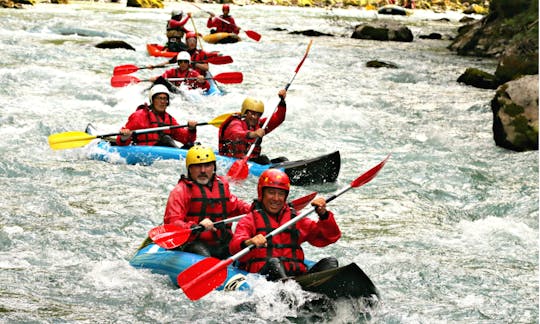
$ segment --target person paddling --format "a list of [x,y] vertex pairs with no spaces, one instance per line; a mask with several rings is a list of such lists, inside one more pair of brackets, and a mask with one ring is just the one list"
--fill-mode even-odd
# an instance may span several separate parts
[[[190,68],[191,58],[190,53],[183,51],[177,54],[177,61],[178,67],[167,70],[161,75],[162,79],[166,80],[170,78],[181,79],[172,81],[172,84],[178,87],[182,84],[187,85],[189,89],[194,89],[198,88],[206,91],[210,88],[210,84],[205,78],[205,77],[195,70]],[[149,81],[155,82],[159,77],[149,77]],[[167,82],[166,86],[170,85]],[[160,79],[162,83],[164,81]]]
[[166,111],[170,101],[170,94],[168,89],[164,85],[158,84],[152,87],[149,92],[148,97],[150,104],[145,103],[138,106],[136,111],[130,115],[126,124],[120,131],[121,135],[116,136],[116,144],[122,146],[131,145],[168,146],[177,147],[173,139],[184,144],[183,148],[187,148],[191,147],[197,138],[197,121],[193,120],[188,120],[188,127],[176,128],[153,133],[138,134],[133,137],[133,131],[139,129],[165,126],[178,125],[177,120]]
[[186,17],[182,20],[183,14],[183,10],[173,10],[171,14],[171,19],[167,23],[166,30],[166,34],[168,41],[165,46],[165,50],[173,52],[179,52],[186,49],[187,47],[185,43],[182,40],[185,34],[190,31],[185,28],[185,25],[191,17],[191,13],[187,13]]
[[[194,69],[200,74],[204,76],[209,69],[209,65],[207,61],[209,56],[207,52],[201,49],[197,49],[197,34],[194,32],[186,32],[186,39],[187,49],[184,50],[190,54],[190,66]],[[147,68],[151,69],[159,67],[163,67],[169,64],[177,63],[178,55],[164,62],[154,65],[148,65]]]
[[221,32],[239,34],[241,28],[237,26],[233,17],[229,15],[230,7],[227,3],[222,6],[222,13],[224,13],[217,18],[214,13],[208,12],[210,16],[207,22],[207,28],[216,28],[210,30],[210,34]]
[[[261,155],[261,144],[262,138],[280,125],[285,120],[286,114],[286,104],[285,100],[287,91],[283,89],[278,92],[280,101],[276,110],[271,117],[260,118],[264,112],[264,104],[262,101],[249,97],[244,100],[242,104],[241,112],[232,115],[220,126],[219,135],[219,154],[237,158],[244,158],[253,142],[256,143],[252,153],[249,159],[254,162],[261,164],[266,164],[280,162],[287,159],[283,158],[279,158],[271,161],[266,155]],[[266,128],[261,128],[264,124],[267,118],[271,118]]]
[[290,179],[284,172],[278,169],[266,169],[259,178],[257,187],[258,199],[254,202],[252,211],[239,221],[229,247],[230,254],[235,254],[250,245],[257,246],[244,256],[238,259],[239,268],[252,273],[259,273],[266,276],[270,280],[278,280],[286,277],[322,271],[338,267],[338,262],[336,258],[332,257],[323,258],[308,270],[304,261],[304,254],[301,244],[307,242],[316,247],[324,247],[337,241],[341,237],[341,232],[335,220],[332,212],[326,209],[326,200],[321,197],[316,198],[310,203],[317,208],[318,221],[305,217],[282,232],[267,240],[264,236],[296,216],[296,211],[286,203],[290,188]]
[[169,114],[166,111],[170,101],[170,93],[166,87],[162,85],[154,85],[149,92],[149,104],[145,103],[138,106],[137,110],[129,116],[128,121],[120,131],[122,135],[118,135],[116,139],[116,144],[120,146],[124,146],[132,144],[138,145],[159,146],[176,146],[173,139],[184,144],[183,148],[188,148],[192,146],[196,139],[196,129],[197,121],[192,120],[188,120],[188,127],[171,129],[153,133],[138,134],[133,137],[133,130],[174,125],[178,125],[178,122]]
[[201,145],[196,145],[187,151],[185,163],[188,175],[182,175],[176,186],[170,193],[167,203],[164,218],[164,224],[173,224],[187,229],[199,225],[204,226],[205,232],[190,235],[187,243],[180,247],[181,250],[206,256],[212,256],[222,259],[228,257],[228,244],[232,236],[231,223],[214,227],[214,223],[223,219],[248,213],[252,205],[243,201],[230,192],[228,180],[224,177],[216,175],[216,157],[212,149]]

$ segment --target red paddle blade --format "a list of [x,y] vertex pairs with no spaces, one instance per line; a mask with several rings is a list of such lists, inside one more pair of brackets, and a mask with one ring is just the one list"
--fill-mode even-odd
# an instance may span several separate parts
[[249,174],[249,167],[247,164],[247,158],[243,158],[242,160],[237,160],[233,163],[231,167],[227,173],[227,176],[233,179],[234,180],[242,180],[247,178]]
[[224,72],[213,76],[213,79],[218,82],[226,84],[232,84],[241,83],[243,80],[243,74],[240,72]]
[[258,33],[252,30],[246,30],[245,32],[248,37],[256,41],[260,41],[261,37],[262,36]]
[[205,258],[182,272],[177,277],[177,283],[190,300],[198,300],[220,286],[227,279],[227,266],[233,262],[233,259],[220,260],[215,258]]
[[298,211],[302,209],[306,206],[314,199],[317,194],[317,192],[312,192],[312,193],[302,197],[296,199],[291,201],[291,203],[295,210]]
[[129,75],[116,75],[111,78],[111,86],[116,88],[121,87],[122,87],[135,83],[139,83],[140,81],[139,79],[133,76]]
[[179,226],[169,224],[165,224],[154,228],[149,231],[149,236],[153,242],[162,247],[168,249],[172,249],[182,245],[186,242],[191,234],[191,230],[183,228]]
[[212,64],[219,65],[228,64],[233,62],[233,60],[231,56],[213,56],[215,57],[210,57],[208,58],[208,62]]
[[139,67],[136,66],[131,64],[127,64],[129,65],[116,66],[113,71],[113,75],[121,75],[130,74],[135,72],[139,70]]
[[386,158],[374,167],[366,172],[356,179],[352,181],[350,187],[355,188],[363,185],[367,183],[373,179],[382,168],[383,167],[390,156],[389,154]]

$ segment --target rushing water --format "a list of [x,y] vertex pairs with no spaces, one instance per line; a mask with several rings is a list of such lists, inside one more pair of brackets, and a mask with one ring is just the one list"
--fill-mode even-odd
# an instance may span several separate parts
[[[308,258],[316,260],[332,254],[343,264],[357,262],[380,290],[383,303],[371,313],[371,321],[379,323],[534,323],[538,321],[538,152],[514,153],[494,146],[490,103],[495,91],[476,89],[455,82],[468,66],[494,72],[495,60],[461,57],[447,51],[448,40],[421,40],[417,36],[434,32],[454,36],[461,16],[455,13],[440,14],[419,11],[409,17],[384,17],[406,23],[416,37],[412,44],[349,39],[353,26],[366,19],[378,19],[374,12],[251,6],[231,8],[240,26],[263,34],[260,43],[248,39],[235,45],[203,45],[205,50],[217,50],[234,58],[234,64],[212,66],[214,74],[226,71],[243,71],[244,83],[224,86],[228,94],[192,102],[176,96],[168,110],[181,121],[191,118],[204,122],[226,112],[236,111],[247,94],[267,101],[267,111],[277,103],[276,94],[289,81],[310,39],[287,31],[313,29],[337,36],[315,38],[309,55],[289,91],[287,122],[263,141],[268,156],[286,155],[291,159],[307,158],[340,149],[343,165],[337,184],[292,188],[292,198],[316,190],[328,196],[392,153],[387,165],[371,183],[348,192],[330,205],[343,232],[342,240],[324,249],[305,247]],[[241,293],[213,293],[197,302],[190,302],[167,278],[130,267],[128,260],[151,228],[161,223],[166,199],[184,168],[178,161],[161,161],[147,167],[88,160],[89,149],[53,151],[46,142],[49,134],[82,129],[90,122],[104,132],[119,130],[135,107],[146,99],[144,83],[120,89],[109,86],[113,68],[122,64],[146,65],[164,60],[147,56],[145,43],[165,43],[164,27],[172,7],[194,10],[188,3],[172,3],[164,10],[132,9],[117,4],[85,3],[65,6],[40,5],[24,10],[0,10],[1,63],[0,160],[0,322],[147,322],[246,323],[323,321],[341,323],[363,321],[360,306],[354,301],[340,301],[329,311],[296,309],[313,296],[300,291],[293,284],[257,283],[252,296]],[[237,195],[248,200],[254,198],[257,178],[232,186]],[[125,40],[137,51],[96,49],[94,45],[105,40]],[[199,140],[217,146],[217,128],[199,128]],[[375,59],[396,63],[400,69],[367,69],[366,62]],[[199,30],[205,32],[206,14],[193,11]],[[142,79],[162,72],[142,70],[134,75]],[[206,5],[207,9],[219,12],[219,5]]]

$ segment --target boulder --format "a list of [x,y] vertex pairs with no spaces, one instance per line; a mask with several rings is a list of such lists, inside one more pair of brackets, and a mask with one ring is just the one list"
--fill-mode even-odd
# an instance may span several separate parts
[[396,24],[387,23],[383,23],[379,25],[375,25],[363,24],[356,26],[351,38],[360,39],[366,39],[384,41],[413,42],[413,35],[411,31],[408,27],[402,25]]
[[131,50],[135,51],[135,48],[134,48],[129,44],[123,41],[116,40],[113,40],[109,41],[104,41],[94,46],[97,48],[108,49],[115,49],[119,48]]
[[375,60],[371,60],[366,63],[366,67],[379,68],[392,68],[397,69],[398,67],[396,64],[382,61]]
[[519,152],[530,150],[538,150],[538,80],[538,75],[529,75],[506,83],[499,87],[491,103],[493,115],[493,132],[496,145],[508,149]]
[[467,68],[465,72],[457,79],[457,82],[463,83],[469,85],[479,88],[488,89],[496,89],[500,84],[499,80],[497,79],[495,75],[491,74],[475,68]]

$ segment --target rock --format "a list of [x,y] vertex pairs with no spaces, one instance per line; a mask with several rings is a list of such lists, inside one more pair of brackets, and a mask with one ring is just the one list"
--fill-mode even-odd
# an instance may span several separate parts
[[132,46],[125,42],[123,41],[114,40],[110,41],[105,41],[95,45],[96,48],[109,49],[114,49],[121,48],[135,51],[136,50]]
[[507,47],[500,58],[495,73],[496,76],[503,82],[509,81],[523,75],[531,75],[538,74],[539,69],[538,66],[538,59],[539,55],[538,48],[538,42],[533,41],[532,39],[523,38],[519,38],[512,41]]
[[538,80],[538,74],[523,77],[506,83],[497,89],[496,94],[491,103],[493,114],[493,132],[496,145],[508,149],[519,152],[530,150],[538,150]]
[[486,72],[480,70],[475,68],[467,68],[465,72],[456,80],[459,82],[479,88],[488,89],[496,89],[500,84],[500,83],[496,76]]
[[442,35],[438,33],[431,33],[428,35],[420,35],[419,38],[424,39],[438,39],[436,40],[442,39]]
[[164,3],[160,0],[127,0],[126,6],[128,7],[147,8],[160,8],[160,9],[164,8]]
[[369,61],[366,63],[366,67],[380,68],[384,67],[385,68],[396,68],[397,70],[398,66],[396,64],[392,63],[384,62],[383,61],[371,60],[373,61]]
[[320,32],[310,29],[311,30],[297,31],[289,32],[289,34],[301,34],[307,36],[331,36],[333,37],[334,35]]
[[367,25],[369,24],[363,24],[356,26],[351,38],[360,39],[366,39],[384,41],[393,41],[408,42],[412,42],[413,38],[413,34],[409,28],[405,26],[397,24],[384,23],[377,26]]

